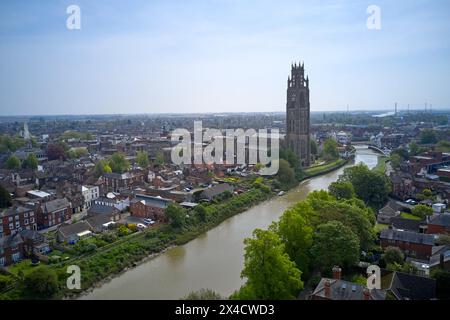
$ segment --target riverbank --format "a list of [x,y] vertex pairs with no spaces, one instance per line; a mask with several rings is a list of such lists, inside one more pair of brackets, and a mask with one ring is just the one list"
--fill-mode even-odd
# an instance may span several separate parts
[[338,159],[328,163],[314,167],[309,168],[304,171],[305,175],[303,179],[302,180],[308,179],[311,178],[328,173],[329,172],[336,170],[345,165],[349,162],[350,158],[346,159]]
[[[246,192],[215,204],[207,206],[209,220],[199,224],[188,224],[184,229],[174,230],[168,226],[163,225],[156,229],[151,229],[131,235],[104,247],[100,247],[95,251],[86,255],[76,257],[58,264],[50,264],[49,267],[55,270],[59,276],[61,288],[64,288],[58,298],[75,299],[86,295],[124,273],[161,255],[171,249],[187,243],[210,231],[228,219],[252,208],[275,196],[277,194],[259,189],[251,189]],[[77,291],[70,291],[66,289],[66,269],[69,264],[79,266],[82,271],[82,289]],[[314,177],[337,169],[346,163],[340,162],[316,167],[321,169],[320,172],[315,172]],[[15,299],[20,298],[20,293],[16,289],[14,294],[8,296]],[[308,174],[301,181],[309,179],[313,176]],[[299,184],[292,187],[296,188]]]

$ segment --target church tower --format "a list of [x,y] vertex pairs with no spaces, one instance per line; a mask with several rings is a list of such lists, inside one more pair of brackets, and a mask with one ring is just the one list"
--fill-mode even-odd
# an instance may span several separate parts
[[309,89],[309,78],[304,76],[304,64],[299,65],[295,64],[291,66],[291,74],[288,78],[287,85],[286,121],[286,146],[296,154],[297,154],[302,166],[310,166],[310,112]]

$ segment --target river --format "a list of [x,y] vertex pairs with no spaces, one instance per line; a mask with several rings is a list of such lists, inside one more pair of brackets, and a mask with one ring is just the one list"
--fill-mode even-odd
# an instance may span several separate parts
[[[243,240],[251,235],[252,231],[256,228],[267,228],[272,222],[277,220],[287,207],[305,198],[309,192],[322,189],[327,189],[329,184],[335,181],[345,168],[354,164],[349,164],[333,172],[304,181],[297,187],[291,190],[281,197],[275,197],[225,221],[218,226],[186,244],[169,250],[153,259],[147,261],[142,264],[119,275],[110,281],[103,284],[79,299],[179,299],[192,291],[204,288],[210,288],[224,296],[228,296],[241,286],[243,281],[240,277],[240,273],[243,267]],[[371,168],[377,165],[378,155],[366,146],[358,146],[354,163],[363,162]]]

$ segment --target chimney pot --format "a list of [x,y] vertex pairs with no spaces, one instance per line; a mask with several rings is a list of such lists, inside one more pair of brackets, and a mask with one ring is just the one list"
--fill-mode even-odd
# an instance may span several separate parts
[[332,270],[333,274],[333,279],[340,280],[341,278],[342,269],[338,266],[334,266]]
[[328,278],[325,282],[324,287],[325,285],[325,297],[330,298],[331,294],[331,283],[329,279]]

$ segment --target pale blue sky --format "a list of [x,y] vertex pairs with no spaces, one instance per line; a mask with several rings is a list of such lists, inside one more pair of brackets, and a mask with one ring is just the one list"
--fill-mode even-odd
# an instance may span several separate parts
[[[398,102],[400,108],[422,108],[426,101],[433,104],[433,108],[450,107],[450,0],[329,1],[205,0],[118,1],[106,0],[59,0],[45,1],[1,0],[0,6],[0,115],[39,114],[62,114],[281,111],[285,109],[286,82],[292,60],[303,60],[310,79],[312,111],[344,109],[348,103],[352,109],[386,109]],[[75,3],[81,7],[81,30],[66,30],[66,7]],[[381,31],[366,29],[367,7],[373,3],[381,8]]]

